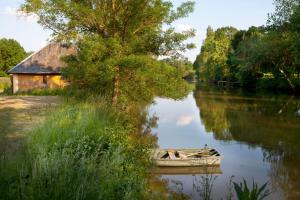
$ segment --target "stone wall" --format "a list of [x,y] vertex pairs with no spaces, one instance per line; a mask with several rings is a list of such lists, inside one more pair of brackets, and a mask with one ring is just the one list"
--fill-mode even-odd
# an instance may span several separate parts
[[14,74],[13,77],[13,92],[15,93],[20,92],[24,92],[29,91],[35,89],[40,89],[47,88],[51,89],[60,88],[64,87],[67,83],[62,79],[60,75],[28,75],[18,74]]

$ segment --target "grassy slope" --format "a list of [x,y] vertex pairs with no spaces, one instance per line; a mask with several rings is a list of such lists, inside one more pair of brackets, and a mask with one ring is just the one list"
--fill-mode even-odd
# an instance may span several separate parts
[[132,131],[123,117],[118,115],[109,109],[103,104],[87,103],[67,103],[50,116],[45,123],[34,131],[28,141],[24,153],[25,159],[11,162],[1,162],[0,171],[0,191],[1,195],[0,199],[146,199],[150,198],[147,187],[146,174],[147,169],[150,165],[148,153],[151,145],[146,146],[140,143],[137,137],[132,137]]

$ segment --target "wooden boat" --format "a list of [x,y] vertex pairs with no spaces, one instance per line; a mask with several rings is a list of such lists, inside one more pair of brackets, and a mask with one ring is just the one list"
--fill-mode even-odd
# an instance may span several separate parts
[[206,148],[202,148],[204,149],[179,149],[175,150],[165,149],[156,149],[153,156],[157,166],[164,167],[180,167],[201,166],[218,166],[221,164],[221,160],[222,158],[218,152],[214,149]]

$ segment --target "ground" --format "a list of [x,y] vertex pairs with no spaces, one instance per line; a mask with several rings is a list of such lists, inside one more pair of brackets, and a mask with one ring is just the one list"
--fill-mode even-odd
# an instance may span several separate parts
[[31,129],[37,126],[44,120],[47,113],[56,106],[60,103],[60,98],[53,96],[0,96],[0,152],[7,154],[16,154],[22,144],[22,142]]

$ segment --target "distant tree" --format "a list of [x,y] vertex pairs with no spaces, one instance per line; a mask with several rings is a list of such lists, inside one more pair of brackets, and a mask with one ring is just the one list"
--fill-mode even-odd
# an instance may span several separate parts
[[300,78],[300,6],[298,6],[295,10],[292,16],[290,22],[291,20],[290,26],[289,28],[293,35],[294,40],[293,44],[295,48],[296,54],[296,63],[295,67],[298,74],[298,78]]
[[259,87],[266,88],[291,90],[295,91],[300,87],[299,83],[300,69],[300,0],[274,0],[275,12],[270,14],[267,26],[255,27],[251,27],[247,30],[243,30],[237,31],[229,27],[221,28],[214,32],[210,26],[207,31],[207,36],[202,46],[201,51],[194,63],[194,67],[197,71],[197,75],[200,79],[208,81],[223,80],[238,82],[244,87],[249,88],[255,88]]
[[289,31],[281,32],[275,31],[268,33],[264,39],[263,43],[264,49],[264,57],[265,63],[269,64],[264,67],[273,74],[275,78],[282,78],[286,80],[292,90],[295,90],[295,86],[292,79],[297,70],[297,52],[294,45],[294,37],[293,33]]
[[212,51],[214,38],[214,31],[211,26],[208,26],[206,35],[206,39],[205,39],[201,48],[200,54],[197,57],[194,63],[193,64],[194,69],[196,72],[197,78],[200,79],[205,79],[205,81],[208,76],[209,78],[209,71],[205,70],[207,69],[206,64],[208,60],[210,50],[211,51]]
[[9,69],[14,66],[20,62],[26,57],[26,53],[24,49],[16,40],[12,39],[7,39],[3,38],[1,39],[0,40],[0,71],[5,72]]
[[250,27],[247,31],[243,30],[237,32],[234,37],[232,41],[232,45],[233,51],[229,53],[228,61],[227,61],[230,69],[229,76],[231,81],[239,81],[242,86],[247,87],[255,87],[257,78],[260,76],[259,70],[260,72],[263,57],[262,56],[262,43],[261,41],[264,34],[264,27]]
[[226,80],[229,75],[229,67],[227,63],[228,56],[232,49],[231,43],[234,36],[237,31],[238,30],[232,27],[228,27],[220,28],[215,31],[213,31],[211,27],[208,27],[207,32],[207,36],[201,49],[200,55],[197,58],[194,64],[194,67],[199,75],[200,79],[212,81],[217,80]]
[[188,80],[193,80],[195,75],[195,71],[194,71],[192,62],[191,62],[186,58],[180,58],[182,59],[174,58],[169,58],[162,60],[164,61],[170,65],[176,68],[176,69],[179,75],[180,74],[184,76],[182,77]]

